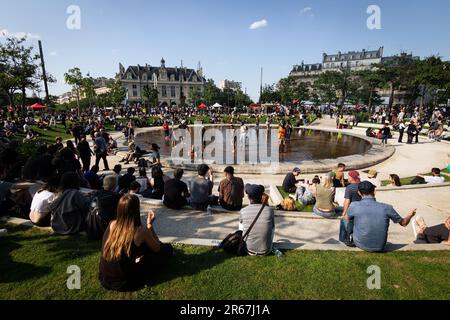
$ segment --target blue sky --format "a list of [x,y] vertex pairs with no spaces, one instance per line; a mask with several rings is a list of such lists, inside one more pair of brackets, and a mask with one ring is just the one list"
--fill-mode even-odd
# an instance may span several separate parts
[[[332,53],[352,50],[385,48],[385,55],[397,54],[402,51],[411,52],[421,57],[438,54],[450,60],[450,42],[447,37],[450,30],[450,2],[446,0],[415,1],[399,0],[380,1],[352,0],[339,1],[325,0],[306,1],[300,0],[236,0],[226,1],[204,0],[141,1],[137,0],[119,1],[33,0],[0,0],[0,30],[7,30],[8,34],[28,33],[32,36],[29,41],[37,47],[37,38],[42,40],[46,57],[47,70],[57,78],[58,83],[50,87],[51,94],[60,94],[70,89],[63,81],[63,73],[75,66],[79,66],[85,75],[88,71],[93,76],[113,77],[118,70],[119,61],[126,66],[140,64],[159,65],[162,56],[166,59],[166,66],[180,66],[182,59],[185,66],[195,68],[200,60],[206,77],[219,81],[225,78],[242,82],[244,87],[253,99],[258,99],[260,67],[264,68],[264,83],[273,83],[286,76],[294,64],[320,62],[323,52]],[[366,25],[367,7],[373,3],[381,8],[381,30],[369,30]],[[67,10],[68,5],[78,5],[81,10],[81,30],[66,29]],[[251,24],[265,19],[266,25],[260,28],[250,29]]]

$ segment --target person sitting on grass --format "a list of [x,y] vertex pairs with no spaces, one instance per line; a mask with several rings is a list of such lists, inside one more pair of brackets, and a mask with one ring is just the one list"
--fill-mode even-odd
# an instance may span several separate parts
[[93,165],[91,169],[91,170],[88,171],[84,173],[84,177],[88,182],[91,189],[97,190],[101,189],[102,185],[101,177],[99,176],[98,175],[99,169],[98,165]]
[[366,181],[368,181],[370,182],[377,187],[380,187],[381,185],[381,183],[379,179],[377,179],[378,173],[375,169],[370,169],[367,175],[367,177]]
[[413,220],[413,229],[418,240],[424,240],[428,243],[433,244],[439,243],[444,244],[450,246],[450,216],[446,219],[445,223],[430,227],[427,226],[422,216],[418,216],[417,218]]
[[335,205],[335,189],[332,181],[334,173],[330,172],[322,178],[322,184],[317,184],[315,188],[315,192],[314,194],[316,201],[313,212],[318,215],[325,218],[333,218],[338,216],[342,214],[343,208]]
[[297,185],[296,187],[297,181],[298,183],[296,176],[297,178],[300,174],[300,169],[298,168],[294,168],[292,172],[290,172],[285,176],[282,187],[285,192],[291,193],[295,193],[297,189]]
[[68,235],[77,233],[84,230],[85,222],[90,202],[90,198],[84,195],[79,191],[80,185],[79,176],[74,172],[67,172],[62,175],[56,198],[50,205],[51,217],[51,226],[54,232],[61,235]]
[[225,209],[231,211],[239,211],[242,207],[242,202],[244,195],[244,184],[242,179],[234,176],[234,168],[231,166],[227,166],[224,170],[225,179],[221,181],[218,188],[219,196],[219,204]]
[[55,198],[58,185],[56,177],[51,177],[41,188],[34,196],[31,205],[29,217],[32,223],[37,226],[42,227],[49,227],[51,218],[50,209],[50,205]]
[[423,174],[417,174],[415,178],[411,181],[411,184],[440,184],[445,182],[445,178],[440,175],[442,171],[438,168],[432,168],[432,176],[426,176]]
[[304,183],[303,185],[300,184],[297,188],[295,195],[295,199],[300,202],[304,205],[308,205],[315,204],[316,200],[314,195],[316,192],[316,186],[321,183],[319,176],[315,176],[311,182]]
[[188,188],[185,182],[181,181],[181,179],[184,173],[184,170],[180,168],[175,169],[173,174],[174,178],[167,181],[164,185],[164,193],[163,202],[166,207],[176,210],[180,209],[188,203],[187,198],[189,197],[189,193]]
[[394,187],[400,187],[402,186],[401,181],[398,175],[396,174],[390,174],[389,177],[389,182],[388,186]]
[[[352,240],[353,244],[348,244],[369,252],[381,252],[385,250],[388,235],[389,223],[390,220],[404,227],[408,225],[416,213],[416,209],[411,210],[406,218],[402,218],[391,205],[377,202],[375,198],[375,186],[366,180],[358,184],[358,192],[361,197],[361,201],[353,202],[350,205],[343,220],[353,221],[352,230],[347,229],[346,231],[352,234]],[[348,238],[348,237],[340,235],[340,238]]]
[[110,223],[103,237],[101,257],[99,267],[99,279],[101,284],[105,289],[117,291],[133,291],[138,289],[155,278],[155,273],[162,271],[167,265],[173,254],[173,247],[169,244],[165,244],[160,241],[153,227],[155,218],[155,214],[152,210],[148,213],[146,226],[142,226],[140,214],[140,203],[138,197],[131,195],[125,195],[119,200],[117,211],[117,219]]
[[[270,254],[272,250],[273,240],[275,229],[274,210],[268,206],[265,206],[260,216],[251,230],[243,248],[243,254],[254,255],[266,255]],[[264,194],[264,186],[260,185],[247,184],[245,187],[245,193],[247,194],[250,204],[240,211],[240,224],[239,229],[245,234],[254,220],[260,210],[262,205],[267,203],[267,198]]]

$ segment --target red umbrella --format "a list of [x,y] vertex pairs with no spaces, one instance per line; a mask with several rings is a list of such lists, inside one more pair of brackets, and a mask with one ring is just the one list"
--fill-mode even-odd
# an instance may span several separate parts
[[38,103],[35,104],[30,107],[33,109],[44,109],[47,107]]
[[207,105],[206,105],[202,103],[203,104],[198,105],[198,108],[207,108]]

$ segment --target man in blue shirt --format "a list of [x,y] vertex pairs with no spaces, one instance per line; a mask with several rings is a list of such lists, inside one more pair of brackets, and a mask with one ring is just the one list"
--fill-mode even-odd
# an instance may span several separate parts
[[371,252],[377,252],[384,251],[387,240],[390,220],[405,227],[409,224],[412,218],[416,213],[416,209],[413,209],[406,218],[402,218],[391,205],[377,202],[375,198],[375,186],[368,181],[363,181],[358,186],[358,192],[362,197],[361,201],[351,203],[344,218],[348,220],[353,220],[353,242],[360,249]]

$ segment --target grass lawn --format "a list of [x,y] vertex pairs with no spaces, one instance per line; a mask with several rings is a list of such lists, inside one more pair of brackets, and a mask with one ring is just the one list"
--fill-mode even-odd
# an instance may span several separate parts
[[[301,202],[297,201],[296,200],[296,205],[297,211],[302,212],[313,212],[313,209],[314,205],[303,205]],[[282,187],[278,186],[277,185],[278,190],[283,198],[285,198],[289,196],[289,193],[285,192]]]
[[[265,257],[234,257],[220,251],[215,251],[207,247],[175,245],[176,253],[166,272],[158,276],[158,280],[139,291],[131,293],[117,293],[103,290],[97,279],[100,243],[90,243],[82,236],[67,237],[51,235],[39,230],[8,226],[9,234],[0,240],[0,299],[238,299],[420,299],[450,299],[450,286],[448,281],[450,272],[450,252],[401,252],[381,254],[372,254],[360,252],[308,251],[288,251],[280,258],[275,256]],[[68,276],[66,272],[69,265],[78,265],[81,270],[81,290],[68,290],[66,286]],[[378,265],[381,269],[381,290],[369,290],[366,286],[368,275],[365,270],[372,265]]]

